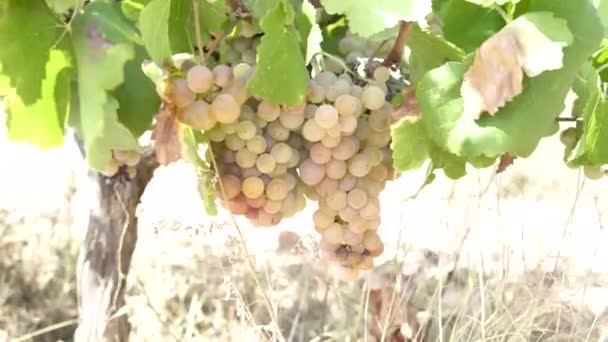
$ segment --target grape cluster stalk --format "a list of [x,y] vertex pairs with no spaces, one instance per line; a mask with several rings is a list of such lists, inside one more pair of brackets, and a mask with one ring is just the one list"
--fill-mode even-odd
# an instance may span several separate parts
[[308,199],[317,201],[319,207],[313,214],[314,228],[321,234],[320,256],[331,264],[341,278],[350,279],[356,278],[359,272],[374,267],[373,258],[382,254],[384,246],[377,232],[380,222],[380,205],[379,196],[387,181],[394,177],[391,152],[389,148],[392,107],[386,100],[386,84],[391,72],[383,66],[374,71],[374,80],[368,84],[356,84],[349,75],[322,71],[310,80],[305,100],[296,106],[282,106],[251,95],[245,87],[256,67],[243,62],[232,66],[221,64],[212,68],[191,63],[182,63],[182,72],[160,82],[158,89],[161,97],[176,106],[178,120],[194,129],[201,130],[210,143],[206,158],[217,160],[217,195],[222,206],[235,215],[245,215],[255,226],[273,226],[305,208]]

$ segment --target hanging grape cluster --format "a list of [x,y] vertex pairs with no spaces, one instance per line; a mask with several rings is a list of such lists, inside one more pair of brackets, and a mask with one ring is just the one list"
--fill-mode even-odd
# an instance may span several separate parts
[[207,158],[210,163],[217,162],[217,196],[223,206],[235,215],[244,215],[256,226],[272,226],[302,210],[306,205],[306,198],[317,201],[319,206],[313,216],[314,227],[322,236],[320,246],[321,256],[334,265],[343,278],[353,278],[359,271],[373,267],[373,258],[382,254],[384,246],[377,232],[380,222],[380,193],[394,174],[389,146],[391,137],[392,107],[386,100],[386,83],[391,74],[386,67],[378,67],[373,75],[375,79],[365,83],[356,82],[348,73],[338,75],[328,71],[321,72],[309,81],[309,89],[305,101],[296,106],[286,107],[249,95],[245,85],[256,67],[243,62],[232,66],[221,64],[211,68],[182,61],[180,72],[159,82],[158,90],[161,97],[176,107],[178,120],[194,129],[202,130],[209,143]]
[[106,165],[105,169],[99,172],[106,177],[112,177],[118,174],[122,170],[124,170],[129,179],[134,179],[137,173],[136,167],[139,162],[141,155],[139,151],[131,150],[112,150],[112,156]]

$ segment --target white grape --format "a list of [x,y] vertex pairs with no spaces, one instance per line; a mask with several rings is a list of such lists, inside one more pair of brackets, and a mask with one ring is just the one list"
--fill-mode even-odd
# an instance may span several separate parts
[[347,166],[346,162],[340,160],[332,159],[326,164],[326,174],[329,178],[337,180],[342,179],[345,175],[347,171]]
[[358,216],[357,210],[356,210],[349,206],[347,206],[340,210],[338,214],[343,221],[348,222],[352,221],[352,220],[357,218]]
[[317,108],[314,118],[319,127],[326,129],[330,128],[338,123],[339,115],[336,109],[332,105],[323,104]]
[[373,199],[367,201],[363,207],[361,208],[359,213],[362,218],[369,220],[379,217],[380,213],[379,202],[372,200],[375,199],[376,198],[371,198]]
[[358,122],[357,118],[353,116],[347,116],[345,117],[341,117],[339,121],[339,124],[342,130],[342,135],[345,136],[349,136],[354,134],[357,128]]
[[236,132],[236,129],[238,125],[238,122],[232,122],[230,123],[222,123],[221,122],[220,127],[226,135],[233,134],[237,133]]
[[332,151],[321,143],[316,143],[311,146],[309,151],[310,155],[310,159],[312,159],[315,163],[320,165],[326,163],[331,159],[332,155]]
[[388,170],[386,166],[382,164],[381,164],[374,166],[370,171],[368,175],[369,178],[379,183],[381,183],[387,180],[388,178]]
[[276,162],[272,156],[272,155],[268,153],[264,153],[264,154],[259,155],[256,162],[256,166],[259,171],[267,174],[273,172],[276,166]]
[[328,87],[330,86],[338,80],[336,79],[338,79],[336,75],[330,72],[326,71],[321,71],[323,72],[318,73],[313,79],[317,84],[323,87]]
[[233,79],[240,79],[247,75],[251,70],[252,68],[250,64],[246,63],[240,63],[236,65],[232,68]]
[[242,149],[245,145],[245,141],[241,139],[235,134],[230,134],[225,137],[225,143],[228,148],[234,151],[237,151]]
[[232,95],[222,93],[215,97],[212,103],[210,108],[211,114],[215,117],[218,122],[223,123],[229,123],[233,122],[237,120],[240,114],[240,107]]
[[365,177],[369,172],[371,168],[370,162],[367,156],[360,153],[353,156],[348,162],[348,170],[353,176],[358,177]]
[[288,184],[281,178],[276,178],[271,180],[266,187],[266,195],[270,200],[280,201],[284,199],[289,191]]
[[276,162],[279,163],[286,163],[290,160],[293,153],[295,153],[290,146],[285,143],[281,142],[282,143],[278,143],[270,149],[270,153],[273,157]]
[[229,95],[233,97],[237,104],[242,105],[246,102],[250,95],[245,87],[238,85],[233,85],[229,87],[224,89],[222,93],[225,94]]
[[262,173],[255,167],[251,167],[249,168],[245,168],[240,170],[243,178],[252,177],[261,177]]
[[369,222],[362,218],[358,216],[349,221],[348,229],[355,233],[363,233],[367,231],[369,227]]
[[315,120],[307,120],[302,127],[302,134],[305,139],[311,142],[317,142],[321,140],[325,136],[325,132],[318,124]]
[[214,81],[215,79],[215,84],[222,88],[225,88],[229,86],[232,82],[233,78],[232,77],[232,71],[229,66],[223,65],[218,65],[213,69]]
[[246,198],[246,201],[249,206],[256,209],[262,208],[265,203],[267,198],[266,197],[263,193],[259,196],[254,198]]
[[298,129],[301,127],[305,120],[304,113],[298,114],[300,113],[295,113],[281,112],[281,113],[279,117],[279,121],[284,127],[293,131]]
[[320,195],[318,196],[326,197],[330,194],[331,194],[338,190],[338,181],[327,177],[325,177],[321,182],[316,185],[315,186],[315,191]]
[[281,112],[279,105],[272,103],[268,101],[261,101],[258,106],[257,113],[258,117],[259,117],[265,121],[270,122],[275,121],[279,116]]
[[218,126],[215,126],[214,128],[206,132],[206,134],[209,139],[210,140],[214,142],[223,142],[225,139],[226,135],[222,129]]
[[369,146],[382,147],[387,146],[391,139],[391,136],[389,132],[372,132],[367,138],[365,143]]
[[349,94],[343,94],[336,98],[334,106],[338,112],[341,116],[353,116],[358,111],[361,104],[359,99]]
[[344,228],[338,223],[332,223],[323,231],[322,236],[323,240],[331,244],[338,244],[342,243],[344,235]]
[[299,171],[300,178],[304,184],[311,186],[318,184],[325,176],[325,168],[322,166],[313,162],[311,159],[306,159],[300,164]]
[[335,137],[329,135],[325,135],[322,139],[321,142],[323,145],[329,149],[332,149],[338,146],[341,140],[341,136]]
[[367,109],[372,110],[376,110],[380,108],[384,105],[385,101],[385,95],[381,88],[374,86],[367,86],[363,91],[361,95],[361,100],[363,104]]
[[246,149],[241,149],[236,152],[235,159],[237,165],[242,168],[248,168],[252,167],[256,165],[257,156],[258,155]]
[[257,154],[261,154],[265,152],[267,145],[266,141],[263,136],[257,135],[246,141],[246,148],[250,151]]
[[274,122],[270,122],[266,128],[267,131],[270,136],[277,141],[285,141],[289,138],[290,132],[288,129],[281,125],[282,124],[278,121],[272,121]]
[[196,98],[196,94],[189,88],[186,79],[176,79],[172,81],[170,98],[175,104],[179,108],[184,108],[194,102]]
[[242,185],[242,191],[244,195],[248,198],[253,199],[263,195],[265,186],[263,180],[258,177],[248,177],[243,180]]
[[321,86],[314,82],[310,82],[308,87],[307,96],[308,101],[312,103],[320,103],[324,101],[325,97],[325,91],[324,87]]
[[359,149],[359,141],[355,138],[348,136],[342,138],[339,143],[336,147],[332,149],[332,156],[334,159],[346,161],[356,154]]
[[358,99],[360,99],[363,93],[363,88],[357,85],[353,85],[350,87],[349,94],[351,95]]
[[374,70],[373,74],[373,78],[377,81],[382,83],[386,83],[390,78],[390,71],[387,67],[383,66],[379,66]]
[[357,178],[348,172],[339,182],[339,189],[346,192],[349,191],[354,188],[357,182]]
[[314,225],[317,231],[321,233],[323,231],[333,223],[334,223],[334,216],[330,215],[323,211],[318,209],[314,212],[312,217]]
[[326,202],[328,207],[333,210],[338,211],[342,209],[347,206],[347,195],[344,191],[338,190],[328,196],[327,195]]
[[391,123],[391,113],[380,109],[381,110],[376,110],[372,111],[368,119],[369,124],[371,129],[377,132],[384,132],[390,129]]
[[256,134],[257,129],[255,125],[252,121],[243,121],[239,122],[236,128],[236,134],[242,139],[247,141],[248,140],[253,138]]
[[333,138],[340,138],[342,135],[342,128],[339,122],[333,126],[327,129],[326,130],[326,135],[328,135]]
[[344,242],[350,245],[357,245],[362,243],[363,242],[364,234],[360,233],[356,233],[354,232],[349,229],[345,229],[344,232]]
[[351,190],[350,190],[347,195],[347,201],[349,206],[355,209],[361,209],[367,204],[367,200],[368,200],[366,192],[360,189],[356,188]]
[[273,214],[278,213],[281,211],[282,205],[282,201],[268,200],[264,203],[263,209],[268,213]]
[[372,230],[369,230],[364,233],[363,240],[363,244],[365,248],[371,251],[379,249],[382,242],[380,238],[376,232]]
[[285,173],[282,177],[282,178],[285,182],[286,183],[289,190],[294,190],[298,182],[295,176],[291,173]]
[[186,80],[189,87],[193,92],[198,93],[204,93],[209,91],[214,82],[214,74],[210,69],[205,66],[200,65],[196,65],[188,70],[186,76]]

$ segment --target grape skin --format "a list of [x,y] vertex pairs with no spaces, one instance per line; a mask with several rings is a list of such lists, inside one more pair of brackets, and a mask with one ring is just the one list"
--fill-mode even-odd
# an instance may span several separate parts
[[210,69],[205,66],[200,65],[196,65],[188,70],[186,75],[186,79],[188,86],[193,92],[198,93],[204,93],[209,91],[214,82],[214,74]]

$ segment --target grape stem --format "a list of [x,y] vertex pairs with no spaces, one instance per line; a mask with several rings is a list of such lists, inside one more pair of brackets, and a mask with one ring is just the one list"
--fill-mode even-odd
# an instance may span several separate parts
[[205,66],[205,59],[206,57],[203,50],[203,46],[201,33],[200,20],[200,0],[192,0],[193,11],[194,17],[195,33],[196,41],[198,48],[200,63]]
[[412,23],[410,22],[400,21],[399,31],[396,39],[391,50],[381,65],[388,67],[399,63],[401,60],[403,49],[412,27]]

